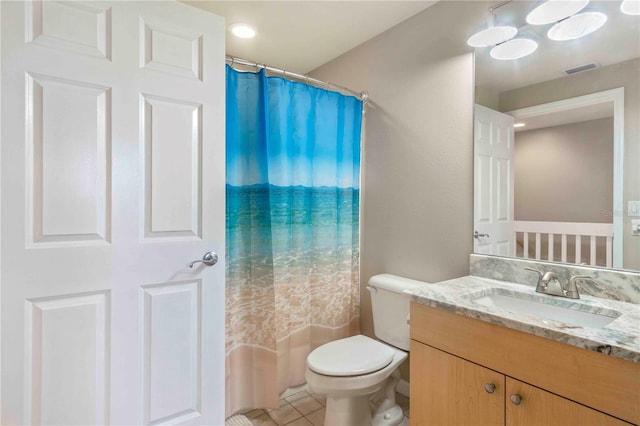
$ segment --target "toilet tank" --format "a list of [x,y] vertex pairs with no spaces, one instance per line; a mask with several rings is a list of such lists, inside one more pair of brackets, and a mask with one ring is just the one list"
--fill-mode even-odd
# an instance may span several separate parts
[[409,314],[410,296],[404,293],[404,290],[427,284],[426,283],[389,274],[381,274],[370,277],[368,289],[371,299],[374,328],[374,333],[377,338],[398,348],[407,351],[409,350],[410,340],[408,320]]

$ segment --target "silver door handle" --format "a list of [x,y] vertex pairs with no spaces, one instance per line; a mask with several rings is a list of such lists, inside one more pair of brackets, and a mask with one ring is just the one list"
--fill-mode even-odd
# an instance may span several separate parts
[[217,253],[213,252],[206,252],[203,257],[202,260],[197,260],[190,263],[188,267],[193,268],[196,263],[202,263],[207,266],[211,266],[215,265],[218,261],[218,257]]
[[477,232],[479,231],[475,231],[474,234],[474,238],[477,239],[481,237],[489,237],[489,234],[479,233]]

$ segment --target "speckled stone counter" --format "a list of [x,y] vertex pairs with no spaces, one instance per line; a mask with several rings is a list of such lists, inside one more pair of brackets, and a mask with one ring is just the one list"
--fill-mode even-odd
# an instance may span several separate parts
[[[612,356],[640,363],[640,305],[585,295],[578,300],[538,294],[532,286],[511,283],[475,276],[467,276],[434,284],[427,284],[405,292],[411,295],[414,302],[445,310],[484,321],[590,350],[605,352]],[[478,297],[498,292],[506,296],[513,292],[524,293],[524,298],[544,297],[547,304],[563,307],[572,306],[576,309],[587,312],[619,315],[617,318],[602,328],[582,327],[523,313],[515,313],[505,309],[478,304],[472,300]]]

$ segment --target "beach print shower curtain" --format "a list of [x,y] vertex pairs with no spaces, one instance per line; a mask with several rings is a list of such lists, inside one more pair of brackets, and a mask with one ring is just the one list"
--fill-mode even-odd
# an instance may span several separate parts
[[243,409],[278,407],[280,393],[289,387],[303,384],[307,356],[312,349],[326,342],[359,333],[359,191],[362,102],[356,98],[276,77],[267,77],[265,73],[239,72],[227,66],[227,207],[226,404],[227,416]]

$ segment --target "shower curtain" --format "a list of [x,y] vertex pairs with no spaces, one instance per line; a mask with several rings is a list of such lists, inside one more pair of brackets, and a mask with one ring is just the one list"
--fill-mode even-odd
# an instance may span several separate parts
[[241,409],[278,408],[280,393],[289,387],[303,384],[307,356],[312,349],[326,342],[359,333],[359,191],[362,102],[355,98],[277,77],[269,77],[264,73],[238,72],[227,65],[227,177],[226,411],[229,416]]

